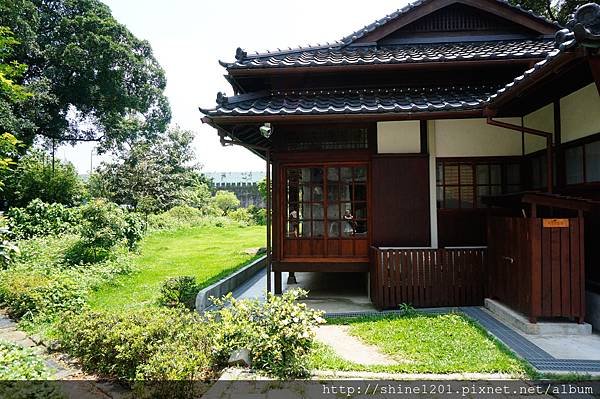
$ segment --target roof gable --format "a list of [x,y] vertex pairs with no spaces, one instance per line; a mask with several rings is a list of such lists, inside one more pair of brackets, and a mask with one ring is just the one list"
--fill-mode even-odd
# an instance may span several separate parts
[[[561,26],[533,13],[516,6],[513,6],[502,0],[419,0],[365,27],[342,39],[344,45],[358,45],[371,44],[402,33],[402,29],[409,32],[418,29],[425,30],[427,24],[432,25],[441,33],[459,29],[468,31],[485,27],[481,25],[487,25],[488,30],[503,25],[505,29],[509,25],[513,31],[521,29],[539,35],[550,35],[555,33]],[[451,12],[440,13],[443,9],[449,10],[460,7],[463,12],[468,9],[471,17],[461,19],[461,13]],[[473,24],[477,13],[480,17],[480,26]],[[485,20],[481,20],[482,13],[486,15]],[[469,22],[474,25],[469,26]]]

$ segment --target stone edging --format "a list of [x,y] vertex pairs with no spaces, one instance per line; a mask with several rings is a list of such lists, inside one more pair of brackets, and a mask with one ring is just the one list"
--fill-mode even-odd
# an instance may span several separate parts
[[221,297],[229,293],[234,291],[255,275],[266,265],[266,255],[255,260],[249,264],[243,267],[234,273],[207,287],[201,290],[197,295],[195,304],[197,312],[202,312],[211,306],[210,299],[212,297]]

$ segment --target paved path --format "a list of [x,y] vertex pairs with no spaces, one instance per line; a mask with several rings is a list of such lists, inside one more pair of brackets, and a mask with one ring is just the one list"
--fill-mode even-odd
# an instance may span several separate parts
[[346,360],[355,363],[365,365],[393,365],[398,363],[395,360],[382,353],[375,347],[364,343],[359,339],[349,334],[349,326],[333,325],[323,325],[316,328],[316,339],[321,342],[329,346],[335,351],[337,355]]

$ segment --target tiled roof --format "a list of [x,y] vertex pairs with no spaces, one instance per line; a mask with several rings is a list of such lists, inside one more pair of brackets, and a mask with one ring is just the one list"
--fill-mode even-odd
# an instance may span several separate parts
[[550,39],[543,40],[519,40],[447,43],[435,44],[401,45],[379,48],[374,46],[364,47],[348,47],[341,49],[324,48],[307,50],[282,52],[260,56],[248,56],[229,64],[221,64],[230,69],[321,66],[406,63],[433,62],[468,60],[476,60],[516,58],[543,58],[554,48],[554,41]]
[[547,69],[545,68],[570,50],[574,49],[578,45],[594,47],[596,48],[600,47],[600,5],[592,3],[579,7],[575,13],[571,21],[567,24],[567,28],[557,32],[554,45],[555,49],[549,53],[545,59],[537,63],[532,67],[493,94],[487,101],[492,104],[509,92],[514,90],[525,82],[532,79]]
[[482,107],[486,99],[497,90],[498,86],[466,86],[460,87],[447,87],[371,89],[349,90],[308,90],[285,92],[277,92],[236,96],[228,98],[221,94],[218,98],[218,106],[214,109],[201,109],[202,112],[210,117],[221,116],[308,115],[315,114],[354,114],[400,112],[446,111],[478,109]]
[[[347,45],[352,43],[393,20],[415,8],[419,7],[431,2],[433,0],[417,0],[394,12],[360,29],[345,37],[341,41],[342,43]],[[517,11],[528,15],[543,22],[555,25],[558,30],[561,26],[557,23],[549,20],[544,17],[537,14],[520,6],[512,5],[507,0],[495,0],[499,3],[501,3]]]
[[[226,67],[244,67],[246,63],[251,65],[253,60],[274,57],[284,57],[288,55],[293,58],[301,55],[305,53],[312,53],[321,51],[334,53],[351,45],[356,41],[371,32],[394,20],[399,16],[434,0],[418,0],[413,2],[354,32],[338,41],[331,43],[301,46],[295,48],[281,49],[259,53],[250,54],[242,49],[238,48],[235,55],[237,62],[230,63],[224,62],[219,62]],[[554,25],[558,31],[561,27],[559,24],[522,7],[517,5],[512,5],[506,0],[495,0],[499,3],[546,23]]]

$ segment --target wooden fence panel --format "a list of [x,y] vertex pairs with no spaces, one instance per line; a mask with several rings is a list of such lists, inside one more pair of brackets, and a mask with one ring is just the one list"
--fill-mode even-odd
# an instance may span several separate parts
[[484,297],[484,282],[486,259],[486,248],[445,249],[385,249],[371,248],[371,299],[378,309],[386,309],[395,308],[404,303],[417,307],[434,307],[482,305]]

